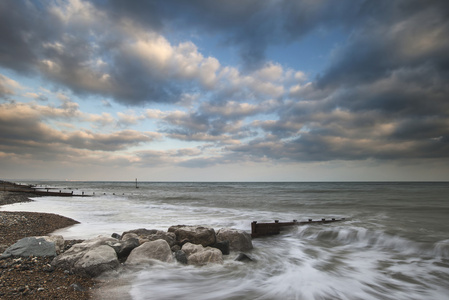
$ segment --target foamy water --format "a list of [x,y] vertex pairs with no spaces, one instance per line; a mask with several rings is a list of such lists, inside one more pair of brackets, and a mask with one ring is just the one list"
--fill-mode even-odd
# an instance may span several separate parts
[[255,249],[247,253],[256,260],[248,263],[234,262],[236,253],[226,256],[224,264],[198,267],[162,263],[122,272],[119,276],[122,294],[113,293],[117,298],[142,299],[449,299],[449,227],[446,220],[449,215],[448,183],[200,183],[141,183],[136,190],[134,183],[86,182],[69,183],[54,182],[47,184],[62,189],[75,189],[75,194],[82,191],[94,197],[41,197],[32,202],[5,206],[0,209],[57,213],[77,220],[82,223],[56,232],[67,238],[86,238],[139,228],[167,230],[169,226],[179,224],[211,226],[217,230],[223,227],[232,227],[250,231],[250,221],[270,221],[277,219],[283,221],[346,217],[349,221],[319,225],[310,225],[291,228],[279,235],[253,240]]

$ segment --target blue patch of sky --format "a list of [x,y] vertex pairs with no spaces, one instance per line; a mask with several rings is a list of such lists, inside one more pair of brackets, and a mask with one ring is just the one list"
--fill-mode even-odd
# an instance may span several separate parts
[[[312,79],[320,73],[324,71],[329,64],[332,53],[332,51],[347,40],[348,31],[338,26],[337,28],[329,29],[320,28],[315,30],[295,41],[285,42],[269,45],[265,51],[266,61],[269,61],[280,64],[285,68],[291,69],[304,72]],[[176,45],[183,42],[190,41],[198,47],[198,51],[205,57],[213,57],[217,58],[222,67],[230,66],[240,69],[241,63],[238,46],[226,43],[222,35],[213,35],[196,31],[188,31],[169,31],[165,36],[172,44]]]
[[8,97],[13,100],[17,100],[23,102],[30,102],[35,100],[34,98],[23,96],[27,93],[35,93],[37,94],[42,91],[40,88],[41,85],[39,81],[33,78],[17,74],[15,71],[3,68],[0,68],[0,74],[8,78],[17,82],[21,86],[15,89],[12,87],[8,87],[13,89],[15,94]]
[[205,33],[198,30],[191,30],[187,32],[183,30],[172,30],[172,31],[164,33],[164,37],[173,45],[177,45],[184,42],[191,42],[197,46],[199,52],[205,57],[212,57],[217,59],[222,67],[228,66],[237,68],[241,62],[238,53],[238,47],[225,43],[224,39],[222,35]]
[[297,71],[302,71],[309,75],[309,78],[313,78],[325,69],[328,65],[332,51],[346,39],[346,33],[341,29],[338,28],[331,31],[327,30],[316,30],[305,36],[301,39],[288,44],[286,43],[269,46],[266,51],[266,55],[268,60],[279,63],[285,67],[291,68]]

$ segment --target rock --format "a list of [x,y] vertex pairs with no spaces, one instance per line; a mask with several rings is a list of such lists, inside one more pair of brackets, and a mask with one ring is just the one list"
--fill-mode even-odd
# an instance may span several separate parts
[[110,236],[113,238],[120,240],[121,239],[121,235],[117,234],[119,233],[114,233]]
[[181,249],[180,245],[175,245],[171,247],[171,251],[173,252],[177,252],[177,251],[181,250]]
[[121,241],[121,246],[118,252],[117,253],[119,259],[125,258],[126,257],[130,254],[132,250],[140,246],[139,240],[136,238],[129,238],[124,241]]
[[176,241],[180,244],[184,244],[188,242],[195,244],[200,244],[204,246],[204,247],[213,245],[216,241],[215,230],[211,228],[199,226],[194,226],[179,225],[175,226],[171,226],[167,231],[172,232],[176,235]]
[[198,245],[194,244],[187,242],[189,243],[184,244],[182,248],[182,252],[183,250],[187,256],[189,256],[194,253],[202,251],[204,251],[204,247],[202,245]]
[[143,236],[153,234],[153,233],[158,230],[151,230],[143,228],[139,228],[139,229],[130,230],[122,233],[122,238],[126,235],[130,233],[136,234],[138,236]]
[[96,277],[106,271],[111,271],[117,269],[119,265],[119,262],[117,258],[117,255],[114,249],[107,245],[102,245],[89,250],[74,264],[74,272],[76,273],[85,274],[92,277]]
[[175,258],[179,263],[184,264],[188,264],[188,262],[186,254],[183,250],[179,250],[175,252]]
[[206,247],[203,251],[200,251],[192,254],[187,258],[188,262],[188,264],[202,266],[211,263],[223,264],[223,259],[221,251],[218,249],[210,247]]
[[123,241],[124,237],[130,234],[136,234],[139,240],[140,244],[142,244],[149,241],[154,241],[160,239],[166,240],[170,247],[175,246],[176,242],[176,237],[174,233],[167,232],[159,230],[151,229],[152,230],[141,228],[141,229],[137,229],[128,231],[123,233],[122,235],[122,239]]
[[111,245],[119,242],[118,241],[118,240],[114,238],[110,237],[99,236],[94,238],[83,241],[84,242],[74,244],[70,249],[66,251],[78,252],[89,249],[97,247],[103,245]]
[[111,245],[115,245],[120,244],[118,240],[113,238],[101,237],[90,239],[83,242],[75,244],[69,249],[62,254],[56,257],[51,263],[53,267],[61,268],[70,272],[78,273],[94,277],[105,271],[113,270],[119,266],[119,263],[116,251]]
[[64,246],[65,242],[63,236],[59,235],[56,235],[52,236],[40,236],[35,238],[43,238],[47,241],[49,242],[53,242],[55,245],[55,250],[57,254],[61,253],[64,249]]
[[126,234],[124,233],[121,238],[122,241],[125,241],[129,239],[135,239],[139,240],[139,236],[135,233],[126,233]]
[[70,285],[71,288],[76,291],[85,291],[85,290],[81,285],[77,283],[74,283]]
[[233,260],[236,261],[253,261],[255,260],[251,258],[251,257],[244,253],[239,253],[237,257]]
[[211,246],[218,249],[222,252],[223,255],[229,255],[230,252],[229,241],[220,241],[222,242],[218,242]]
[[169,244],[164,239],[160,239],[155,241],[146,242],[141,245],[133,250],[131,252],[126,261],[126,265],[137,265],[145,263],[150,263],[154,260],[158,260],[164,262],[172,262],[173,258],[171,250]]
[[105,244],[109,246],[115,250],[119,259],[125,258],[129,255],[132,250],[140,245],[138,238],[135,238],[129,237],[125,240],[118,240],[114,238],[105,242]]
[[221,251],[218,249],[210,247],[203,247],[202,245],[198,245],[190,243],[183,244],[182,250],[186,255],[188,264],[193,265],[197,265],[202,266],[211,263],[216,263],[223,264],[223,259]]
[[105,245],[109,246],[116,252],[117,256],[120,251],[122,247],[122,243],[124,242],[119,241],[115,239],[110,241],[105,242]]
[[56,256],[56,252],[55,243],[46,241],[44,238],[27,237],[20,240],[8,248],[6,250],[0,257],[0,259],[7,258],[13,256],[25,257],[32,256],[44,257],[51,256]]
[[229,228],[223,228],[217,231],[217,242],[225,241],[229,241],[229,246],[230,250],[235,251],[247,251],[253,249],[252,240],[250,234],[245,231]]

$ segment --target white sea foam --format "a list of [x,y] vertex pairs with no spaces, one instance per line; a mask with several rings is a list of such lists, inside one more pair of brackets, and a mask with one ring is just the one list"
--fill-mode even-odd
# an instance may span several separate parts
[[[126,293],[132,299],[355,299],[445,299],[449,292],[449,241],[447,237],[448,227],[442,220],[447,217],[446,189],[441,187],[440,194],[432,194],[428,188],[428,205],[437,207],[428,215],[420,215],[420,199],[413,198],[415,185],[389,185],[387,190],[380,183],[373,186],[356,185],[357,189],[352,189],[350,184],[246,184],[164,183],[142,184],[137,190],[132,183],[73,183],[79,193],[95,194],[95,197],[40,197],[34,202],[5,206],[0,209],[57,213],[78,220],[81,224],[57,231],[67,238],[85,238],[140,228],[167,230],[169,226],[178,224],[211,226],[215,228],[228,227],[250,230],[251,221],[272,221],[277,218],[282,221],[316,219],[332,217],[346,217],[349,221],[322,225],[307,225],[287,229],[277,236],[253,240],[255,248],[250,254],[257,261],[250,263],[233,262],[236,252],[225,258],[225,264],[202,267],[183,266],[175,263],[144,266],[138,270],[124,271],[120,278],[120,293],[116,293],[117,299],[124,299]],[[405,210],[397,202],[404,203]]]

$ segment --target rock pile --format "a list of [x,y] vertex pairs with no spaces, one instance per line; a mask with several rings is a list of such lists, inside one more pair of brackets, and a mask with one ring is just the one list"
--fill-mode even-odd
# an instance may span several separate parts
[[55,268],[59,268],[71,273],[79,274],[91,277],[95,277],[107,271],[117,270],[121,265],[128,266],[138,266],[146,264],[151,264],[157,261],[168,263],[175,261],[179,263],[200,266],[212,263],[223,264],[223,255],[227,255],[230,251],[247,251],[253,248],[250,235],[245,231],[227,228],[222,228],[216,234],[213,228],[198,226],[177,225],[169,228],[167,232],[158,230],[138,229],[125,232],[121,235],[115,234],[110,237],[98,237],[75,244],[68,250],[62,252],[64,241],[61,236],[45,237],[33,237],[25,238],[8,248],[3,254],[1,258],[21,256],[26,257],[31,255],[38,256],[55,256],[51,264]]

